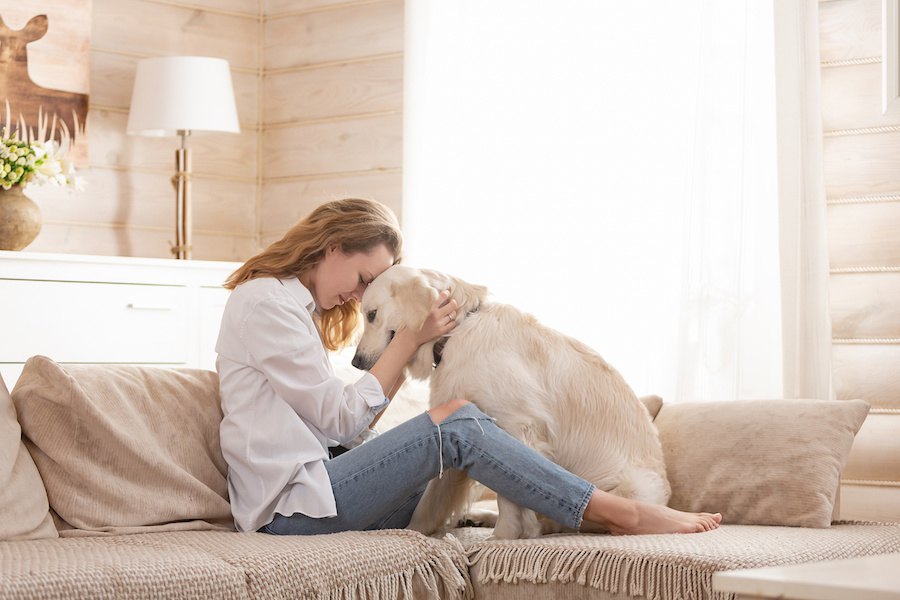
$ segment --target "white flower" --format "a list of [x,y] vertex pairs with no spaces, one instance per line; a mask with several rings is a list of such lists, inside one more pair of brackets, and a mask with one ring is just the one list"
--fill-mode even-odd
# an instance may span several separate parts
[[27,143],[21,142],[15,135],[11,138],[0,138],[0,188],[9,189],[15,185],[21,186],[50,184],[67,188],[71,191],[81,191],[84,187],[84,180],[76,175],[75,166],[66,158],[69,148],[68,139],[62,145],[54,140]]

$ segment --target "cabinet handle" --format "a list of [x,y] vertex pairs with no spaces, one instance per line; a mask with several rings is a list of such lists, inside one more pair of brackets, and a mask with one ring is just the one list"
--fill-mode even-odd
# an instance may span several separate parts
[[174,308],[170,306],[150,305],[138,304],[134,303],[127,304],[127,308],[134,310],[157,311],[170,311]]

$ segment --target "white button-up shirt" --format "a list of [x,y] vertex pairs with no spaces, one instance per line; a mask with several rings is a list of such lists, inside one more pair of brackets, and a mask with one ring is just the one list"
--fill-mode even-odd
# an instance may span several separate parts
[[276,513],[288,516],[298,512],[317,518],[337,515],[330,479],[323,463],[328,457],[327,447],[352,441],[363,432],[387,402],[377,378],[366,372],[356,384],[346,385],[335,375],[312,316],[315,306],[311,293],[295,278],[281,280],[268,277],[249,280],[233,290],[226,304],[216,348],[221,400],[224,417],[220,427],[220,444],[227,464],[231,510],[238,531],[254,531],[270,522]]

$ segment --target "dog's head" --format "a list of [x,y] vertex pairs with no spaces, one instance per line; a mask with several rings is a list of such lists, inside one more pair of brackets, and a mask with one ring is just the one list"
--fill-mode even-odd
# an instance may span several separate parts
[[[361,310],[364,322],[364,330],[352,362],[355,367],[366,370],[370,369],[380,357],[397,331],[402,327],[418,330],[423,324],[440,292],[447,289],[458,304],[456,321],[462,322],[470,311],[474,310],[487,298],[487,288],[476,286],[434,271],[416,269],[403,265],[395,265],[380,274],[366,289],[361,302]],[[431,374],[434,342],[429,342],[420,347],[407,365],[410,375],[418,379],[425,379]]]

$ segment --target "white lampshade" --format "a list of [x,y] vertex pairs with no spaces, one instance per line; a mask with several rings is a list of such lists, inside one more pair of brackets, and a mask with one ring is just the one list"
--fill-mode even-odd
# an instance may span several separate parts
[[127,129],[128,134],[156,136],[174,135],[180,130],[195,132],[223,132],[240,133],[239,124],[228,61],[218,58],[186,56],[146,58],[138,62]]

